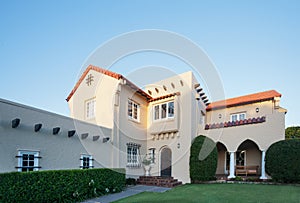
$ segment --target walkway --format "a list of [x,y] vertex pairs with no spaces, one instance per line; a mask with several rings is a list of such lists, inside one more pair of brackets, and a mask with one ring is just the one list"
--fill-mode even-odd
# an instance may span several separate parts
[[107,203],[119,200],[130,196],[135,195],[139,193],[147,191],[150,192],[164,192],[170,190],[171,188],[160,187],[154,186],[137,185],[135,186],[129,187],[127,188],[123,191],[119,193],[112,194],[104,196],[102,196],[98,198],[90,200],[88,200],[82,203]]

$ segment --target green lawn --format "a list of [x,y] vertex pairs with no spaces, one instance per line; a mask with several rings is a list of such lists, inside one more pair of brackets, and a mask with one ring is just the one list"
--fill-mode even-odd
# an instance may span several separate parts
[[203,184],[193,185],[187,184],[189,185],[180,186],[173,189],[169,191],[162,193],[145,192],[140,194],[117,201],[118,203],[151,202],[161,202],[165,203],[170,202],[203,202],[207,203],[220,202],[226,202],[230,203],[235,202],[241,203],[252,202],[278,202],[283,203],[285,202],[290,203],[294,202],[296,203],[300,203],[300,186],[273,185],[239,184]]

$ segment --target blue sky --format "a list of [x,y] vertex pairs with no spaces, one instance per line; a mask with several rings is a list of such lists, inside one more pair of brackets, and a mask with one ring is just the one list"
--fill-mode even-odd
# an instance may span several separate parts
[[[300,1],[278,1],[274,0],[258,1],[177,1],[173,0],[157,1],[91,1],[36,1],[29,0],[25,1],[3,0],[0,3],[0,65],[1,69],[0,92],[0,97],[65,115],[69,114],[66,98],[78,79],[82,65],[90,54],[100,45],[114,37],[130,31],[145,29],[159,29],[172,31],[188,38],[200,46],[207,54],[215,65],[221,77],[225,90],[225,94],[228,98],[266,90],[275,89],[282,94],[281,106],[288,109],[286,120],[286,126],[300,125],[298,104],[300,100],[299,90],[300,44]],[[172,67],[176,73],[184,72],[185,68],[176,60],[167,60],[163,57],[152,53],[150,57],[137,55],[115,64],[121,66],[116,68],[117,72],[127,75],[134,69],[154,64]]]

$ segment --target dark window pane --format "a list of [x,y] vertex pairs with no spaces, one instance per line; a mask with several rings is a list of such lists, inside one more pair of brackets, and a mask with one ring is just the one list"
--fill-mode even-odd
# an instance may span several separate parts
[[167,106],[167,104],[162,104],[161,107],[162,108],[161,111],[161,118],[166,118]]
[[23,154],[23,160],[28,160],[28,154]]
[[134,104],[134,113],[133,118],[135,119],[139,118],[137,117],[138,113],[138,105],[136,104]]
[[27,160],[23,160],[22,162],[22,166],[28,166],[28,161]]
[[128,101],[128,116],[132,118],[132,102],[130,101]]
[[159,105],[156,105],[154,108],[154,120],[158,120],[159,118]]
[[34,161],[29,161],[29,166],[34,166]]

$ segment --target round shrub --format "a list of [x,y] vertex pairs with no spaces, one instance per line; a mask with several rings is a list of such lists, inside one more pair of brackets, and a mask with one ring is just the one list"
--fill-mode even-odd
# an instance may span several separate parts
[[266,153],[266,171],[275,181],[284,182],[300,182],[300,139],[294,139],[292,140],[285,140],[277,142],[270,146]]
[[195,183],[203,181],[215,180],[215,175],[217,167],[217,151],[216,144],[209,138],[201,135],[195,138],[192,144],[190,152],[190,173],[191,183]]

